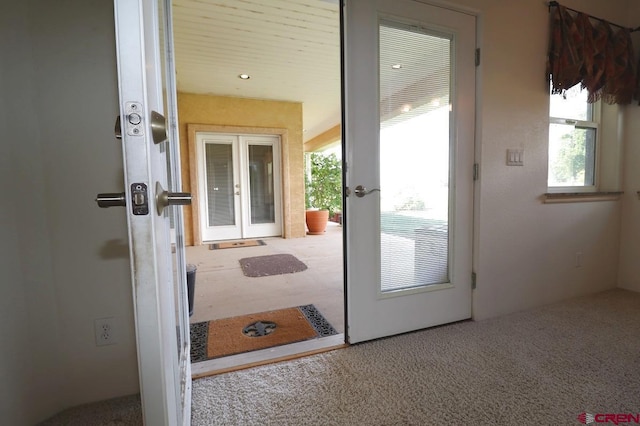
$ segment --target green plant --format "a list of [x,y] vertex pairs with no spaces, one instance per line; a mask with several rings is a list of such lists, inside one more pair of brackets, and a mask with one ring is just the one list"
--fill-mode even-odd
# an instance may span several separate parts
[[310,168],[305,175],[305,199],[307,208],[316,208],[329,210],[330,218],[337,212],[341,210],[342,204],[342,176],[341,163],[335,154],[325,155],[318,153],[310,153],[308,163]]

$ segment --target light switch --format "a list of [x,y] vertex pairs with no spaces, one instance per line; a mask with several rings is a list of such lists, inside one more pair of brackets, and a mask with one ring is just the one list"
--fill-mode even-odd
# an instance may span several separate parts
[[510,166],[523,166],[524,164],[524,150],[522,149],[508,149],[507,152],[507,165]]

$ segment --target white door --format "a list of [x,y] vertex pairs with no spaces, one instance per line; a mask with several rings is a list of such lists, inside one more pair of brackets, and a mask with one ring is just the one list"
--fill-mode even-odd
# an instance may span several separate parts
[[[140,387],[145,425],[190,425],[191,376],[189,357],[189,334],[186,295],[183,228],[180,206],[158,210],[158,199],[184,203],[186,195],[166,193],[163,189],[174,191],[180,186],[179,153],[177,136],[174,69],[170,52],[171,46],[170,7],[169,0],[116,0],[114,0],[121,129],[123,150],[126,206],[128,222]],[[169,213],[171,208],[175,233],[175,257],[172,257]],[[167,162],[173,163],[171,183],[168,179]],[[162,115],[168,117],[166,133],[162,128],[165,121]],[[163,98],[168,103],[165,109]]]
[[345,42],[346,98],[345,140],[347,156],[347,185],[351,192],[347,198],[348,338],[351,343],[387,336],[469,318],[471,310],[475,71],[475,16],[411,0],[349,0],[346,4]]
[[280,141],[279,136],[267,135],[240,135],[203,132],[197,132],[196,137],[197,150],[200,224],[202,241],[211,241],[276,236],[282,236]]

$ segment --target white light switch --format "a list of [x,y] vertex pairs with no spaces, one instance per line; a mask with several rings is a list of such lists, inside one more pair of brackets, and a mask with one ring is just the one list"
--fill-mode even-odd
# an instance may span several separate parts
[[510,166],[523,166],[524,164],[524,150],[522,149],[508,149],[507,152],[507,165]]

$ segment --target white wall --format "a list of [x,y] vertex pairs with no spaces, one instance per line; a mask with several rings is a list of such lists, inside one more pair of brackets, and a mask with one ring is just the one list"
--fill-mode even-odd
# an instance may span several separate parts
[[[3,272],[0,293],[2,349],[0,353],[0,424],[31,425],[69,406],[139,392],[125,218],[123,209],[101,210],[93,202],[97,192],[123,191],[121,147],[112,134],[118,108],[112,3],[101,0],[66,0],[62,2],[32,0],[23,2],[3,2],[0,12],[0,27],[2,34],[0,73],[3,90],[0,100],[0,166],[0,187],[6,199],[0,206],[0,266]],[[119,343],[112,346],[95,347],[93,320],[102,317],[116,317]]]
[[[94,201],[97,192],[123,192],[121,143],[114,138],[114,125],[118,110],[115,44],[112,2],[101,0],[67,0],[63,3],[44,0],[30,0],[30,19],[38,95],[37,114],[40,118],[46,187],[47,217],[50,222],[53,275],[60,330],[59,346],[64,372],[62,387],[67,403],[73,405],[137,392],[139,388],[133,322],[132,291],[130,281],[125,210],[121,209],[99,209]],[[96,347],[94,337],[94,318],[116,317],[118,345]]]
[[[546,192],[548,124],[548,87],[544,77],[548,40],[548,9],[545,2],[538,0],[521,0],[508,2],[499,0],[461,0],[457,2],[480,11],[480,44],[482,51],[479,85],[479,146],[480,180],[478,184],[475,270],[477,274],[477,289],[474,294],[473,310],[475,319],[482,319],[557,301],[579,295],[615,287],[617,279],[621,202],[576,203],[551,205],[542,203],[541,196]],[[566,0],[561,3],[616,22],[626,19],[627,0],[603,2],[596,0]],[[505,158],[507,148],[524,148],[525,167],[506,167]],[[583,267],[575,268],[576,252],[582,252]]]
[[44,190],[45,183],[38,117],[34,110],[37,100],[26,3],[4,3],[0,12],[0,30],[3,42],[0,46],[0,80],[3,90],[0,100],[0,192],[6,197],[0,205],[0,269],[2,273],[2,284],[0,288],[0,333],[2,340],[0,354],[0,424],[32,424],[56,410],[62,402],[57,389],[61,382],[58,339],[60,335],[52,276],[51,245]]
[[[621,248],[619,275],[619,287],[640,292],[640,268],[638,268],[638,256],[640,252],[640,197],[638,193],[640,189],[640,169],[639,165],[640,153],[640,107],[636,103],[625,109],[624,187],[625,193],[623,197]],[[635,28],[640,25],[640,2],[631,1],[629,12],[629,25]],[[634,45],[637,50],[640,46],[640,33],[634,33]]]

